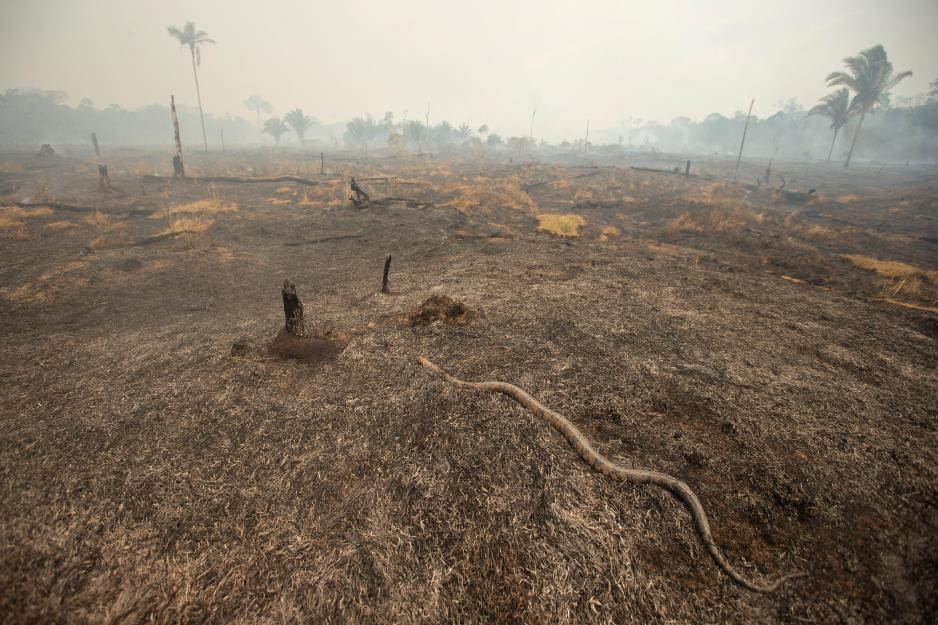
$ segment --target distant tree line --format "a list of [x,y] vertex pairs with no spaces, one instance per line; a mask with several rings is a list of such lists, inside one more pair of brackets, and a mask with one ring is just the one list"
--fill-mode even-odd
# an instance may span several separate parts
[[[90,144],[90,135],[94,131],[103,145],[163,145],[171,143],[173,134],[169,105],[156,104],[133,110],[114,105],[99,110],[89,99],[84,99],[75,107],[65,104],[67,97],[64,92],[29,89],[9,89],[0,96],[0,144]],[[227,142],[234,143],[256,140],[256,131],[249,121],[236,117],[221,117],[205,114],[205,126],[209,143],[219,143],[222,130]],[[177,100],[177,106],[183,142],[191,145],[202,143],[199,108],[180,105]]]

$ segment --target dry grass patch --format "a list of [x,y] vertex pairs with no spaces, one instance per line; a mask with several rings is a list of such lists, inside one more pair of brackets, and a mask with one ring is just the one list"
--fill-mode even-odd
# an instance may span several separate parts
[[617,237],[622,233],[617,227],[611,226],[603,226],[598,237],[598,241],[606,241],[612,238]]
[[62,221],[57,221],[46,224],[42,227],[42,234],[47,235],[61,232],[78,227],[78,224],[74,222],[61,220]]
[[843,256],[853,264],[864,269],[871,270],[882,276],[890,278],[912,278],[921,275],[933,283],[938,284],[938,272],[923,269],[900,261],[882,260],[863,255],[856,254]]
[[204,217],[189,215],[182,215],[169,218],[168,227],[159,234],[181,234],[185,233],[201,235],[209,229],[214,223],[213,219]]
[[85,217],[83,221],[87,224],[93,226],[103,229],[109,229],[115,224],[112,216],[97,209],[95,212]]
[[842,204],[847,204],[862,199],[860,196],[853,194],[844,194],[836,197],[835,202]]
[[579,230],[586,222],[582,216],[574,214],[545,213],[537,215],[538,223],[538,231],[548,233],[556,236],[569,237],[575,237],[579,235]]
[[[856,266],[874,272],[881,277],[879,298],[892,303],[931,311],[938,302],[938,272],[924,269],[899,261],[877,259],[873,257],[858,255],[847,255],[843,257]],[[898,296],[918,300],[919,304],[913,304],[897,300]]]
[[708,233],[733,231],[745,226],[761,225],[765,220],[766,216],[751,209],[712,209],[693,212],[686,212],[681,215],[666,222],[664,229],[666,233],[671,234],[682,232]]
[[238,210],[237,204],[233,203],[227,203],[216,197],[175,205],[155,213],[150,217],[154,219],[181,218],[186,216],[234,212]]
[[530,214],[536,213],[537,206],[533,199],[521,189],[521,180],[517,175],[504,178],[494,179],[483,177],[476,177],[471,184],[457,184],[447,190],[455,191],[455,198],[441,206],[454,207],[462,213],[468,215],[492,214],[493,209],[505,209]]
[[288,205],[292,204],[292,200],[290,199],[270,198],[265,201],[271,205]]
[[18,207],[13,206],[0,208],[0,231],[2,231],[4,238],[16,240],[28,240],[32,238],[30,235],[26,220],[33,218],[45,217],[53,214],[52,210],[47,208],[26,209]]
[[23,171],[23,166],[18,163],[11,161],[0,161],[0,173],[8,174],[11,173],[19,173]]
[[285,185],[286,186],[280,186],[275,189],[275,193],[282,194],[292,193],[293,192],[293,188]]

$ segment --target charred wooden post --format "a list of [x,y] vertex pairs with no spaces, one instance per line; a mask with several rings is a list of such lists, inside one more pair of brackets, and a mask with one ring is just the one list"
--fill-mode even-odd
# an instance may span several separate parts
[[220,136],[222,151],[224,154],[225,150],[225,143],[223,130],[220,130]]
[[690,175],[691,161],[687,159],[686,163],[684,175],[688,176]]
[[303,306],[297,295],[295,286],[288,280],[284,280],[282,291],[283,302],[285,318],[285,327],[286,331],[295,336],[303,338],[307,337],[308,333],[303,316]]
[[183,178],[185,175],[178,119],[173,95],[171,95],[171,114],[174,130],[174,137],[176,149],[176,154],[173,158],[174,177],[178,177]]
[[751,117],[751,114],[754,103],[754,97],[750,105],[745,124],[740,147],[734,173],[733,181],[737,180],[738,170],[740,166],[742,156],[747,133]]
[[324,152],[321,152],[321,165],[320,174],[324,174]]
[[382,287],[381,292],[385,294],[389,294],[390,292],[388,278],[389,280],[389,273],[392,257],[391,255],[388,255],[385,261],[383,274]]
[[98,191],[111,191],[111,183],[109,177],[107,166],[99,163],[98,168],[99,180]]
[[95,132],[91,132],[91,140],[93,144],[94,150],[97,157],[100,160],[101,156],[99,148],[98,139]]
[[362,208],[370,202],[370,197],[357,183],[354,178],[350,178],[350,189],[352,194],[349,198],[356,207]]

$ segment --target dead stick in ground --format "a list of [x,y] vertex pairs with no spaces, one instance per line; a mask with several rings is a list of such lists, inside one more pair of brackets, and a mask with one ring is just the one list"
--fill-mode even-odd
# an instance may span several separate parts
[[99,164],[98,167],[99,181],[98,190],[102,192],[109,191],[111,190],[111,184],[108,172],[107,166],[103,164]]
[[754,98],[753,98],[750,105],[745,124],[740,147],[735,167],[733,180],[736,181],[740,165],[749,124],[750,122],[752,109],[754,104]]
[[390,293],[388,281],[389,273],[392,257],[390,254],[386,258],[384,267],[381,292],[385,294],[389,294]]
[[176,149],[176,153],[173,158],[173,163],[174,177],[185,178],[185,173],[183,161],[182,150],[179,126],[177,114],[174,99],[174,95],[171,95],[171,117],[174,129],[174,138]]
[[693,517],[698,534],[718,566],[738,584],[751,590],[759,592],[771,592],[787,579],[804,575],[804,572],[784,576],[768,584],[759,584],[742,577],[724,557],[713,539],[706,514],[697,496],[687,484],[669,475],[650,470],[626,468],[612,462],[595,450],[586,438],[574,424],[565,417],[543,405],[519,387],[506,383],[494,381],[474,383],[461,380],[451,375],[424,357],[417,357],[421,365],[438,374],[451,384],[461,387],[502,393],[510,397],[559,431],[584,461],[601,474],[615,480],[654,484],[669,491],[684,503]]
[[303,316],[303,306],[297,295],[295,285],[288,280],[284,280],[282,290],[282,294],[285,318],[285,328],[287,332],[301,338],[306,338],[308,334]]

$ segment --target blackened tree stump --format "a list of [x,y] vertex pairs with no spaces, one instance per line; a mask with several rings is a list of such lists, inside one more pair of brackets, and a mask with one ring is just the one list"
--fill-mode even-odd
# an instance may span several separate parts
[[392,257],[391,255],[388,255],[385,261],[383,275],[381,292],[384,294],[390,294],[389,283],[389,273]]
[[111,183],[108,172],[107,166],[102,164],[98,164],[99,183],[98,190],[103,192],[111,190]]
[[285,280],[283,284],[282,293],[285,318],[285,330],[296,337],[304,338],[308,336],[308,333],[303,316],[303,306],[297,295],[295,286],[289,280]]

